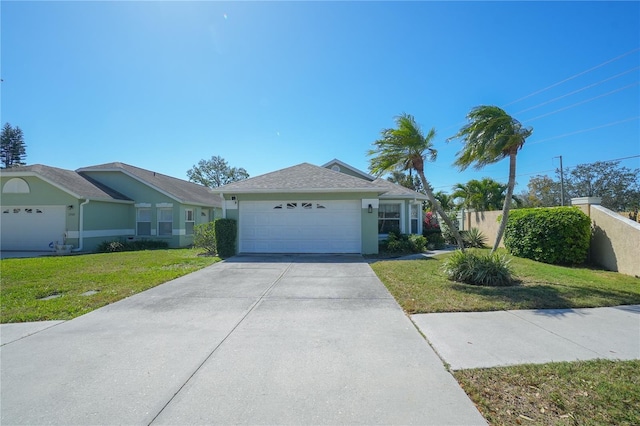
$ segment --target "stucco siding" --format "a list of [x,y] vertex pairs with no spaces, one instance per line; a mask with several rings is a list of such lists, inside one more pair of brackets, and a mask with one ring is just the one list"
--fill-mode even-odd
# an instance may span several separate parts
[[[2,193],[1,202],[2,205],[75,205],[78,200],[68,193],[34,176],[28,176],[19,178],[26,181],[29,186],[29,193],[24,194]],[[1,184],[0,188],[4,188],[5,183],[11,178],[5,177],[0,178]]]
[[640,225],[609,210],[599,205],[590,205],[590,212],[593,230],[590,255],[591,261],[607,269],[629,275],[640,276]]

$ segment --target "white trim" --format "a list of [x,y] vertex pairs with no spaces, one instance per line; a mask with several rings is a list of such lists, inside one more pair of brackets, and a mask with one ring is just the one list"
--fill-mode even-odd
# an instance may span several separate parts
[[[376,179],[375,177],[366,173],[335,158],[321,166],[322,167],[327,169],[329,165],[336,164],[353,172],[359,175],[363,179],[372,181]],[[348,174],[340,171],[338,171],[344,174]]]
[[368,209],[369,204],[373,205],[372,206],[372,208],[376,209],[379,208],[379,199],[362,199],[362,209]]
[[[382,200],[380,205],[400,205],[400,215],[399,220],[400,224],[399,231],[402,234],[406,233],[405,230],[405,220],[406,222],[405,213],[405,204],[404,200],[399,200]],[[387,236],[389,234],[382,234],[378,233],[379,237],[381,235]]]
[[134,207],[139,208],[151,208],[152,206],[152,204],[150,203],[138,203],[134,204]]
[[186,233],[186,229],[172,229],[172,236],[183,236],[187,235]]
[[[135,229],[106,229],[104,230],[83,230],[84,238],[90,238],[118,236],[135,236]],[[79,231],[67,231],[67,238],[76,239],[80,237]]]
[[[252,189],[233,189],[233,194],[270,194],[279,193],[306,194],[327,193],[331,194],[336,193],[371,193],[380,194],[388,191],[388,188],[376,187],[371,188],[314,188],[316,189],[308,188],[296,188],[292,189],[288,188],[280,188],[260,189],[256,188]],[[212,188],[212,193],[220,194],[223,192]]]
[[238,203],[237,199],[235,200],[225,200],[225,209],[228,210],[237,210],[238,208]]
[[576,198],[571,198],[571,204],[572,206],[579,205],[588,205],[586,204],[595,205],[600,205],[601,203],[601,197],[578,197]]
[[156,203],[155,206],[157,208],[171,208],[173,207],[173,203]]

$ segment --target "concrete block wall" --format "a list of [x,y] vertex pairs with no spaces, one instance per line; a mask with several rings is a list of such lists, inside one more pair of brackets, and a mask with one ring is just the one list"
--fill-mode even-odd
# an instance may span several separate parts
[[[590,249],[590,261],[608,270],[615,271],[628,275],[640,277],[640,224],[622,216],[600,205],[600,199],[594,197],[572,198],[572,205],[578,207],[591,218],[593,231]],[[501,215],[502,211],[473,212],[465,211],[462,215],[464,223],[460,225],[462,229],[478,228],[487,238],[487,245],[493,245],[499,225],[497,218]],[[502,239],[499,247],[505,247]]]

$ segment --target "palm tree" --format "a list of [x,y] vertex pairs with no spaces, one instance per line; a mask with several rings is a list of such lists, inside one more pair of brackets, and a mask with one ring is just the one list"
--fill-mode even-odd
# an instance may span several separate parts
[[475,169],[480,169],[489,164],[495,163],[505,158],[509,158],[509,178],[507,186],[507,192],[504,200],[502,218],[492,251],[495,252],[501,240],[507,221],[515,184],[516,168],[516,157],[518,152],[523,146],[527,137],[531,135],[533,131],[531,127],[526,128],[517,120],[513,118],[500,108],[496,106],[479,106],[472,109],[468,116],[469,123],[462,127],[458,133],[450,139],[461,138],[464,144],[463,149],[457,153],[457,160],[453,163],[463,170],[473,164]]
[[[454,186],[453,198],[457,198],[461,199],[460,206],[478,211],[484,211],[499,210],[503,205],[506,197],[505,194],[508,185],[500,183],[490,178],[485,177],[481,180],[472,179],[465,184],[459,183]],[[520,200],[515,196],[511,196],[517,204]]]
[[454,201],[454,197],[442,191],[437,191],[439,192],[434,193],[434,198],[439,201],[439,202],[441,206],[444,211],[451,211],[456,209],[456,207]]
[[400,171],[415,170],[420,178],[425,192],[432,206],[452,231],[460,249],[464,250],[464,244],[459,232],[445,213],[433,194],[432,188],[424,175],[424,160],[433,161],[437,158],[437,151],[433,147],[433,142],[436,132],[433,127],[425,137],[413,116],[405,114],[395,117],[396,128],[386,129],[381,132],[381,138],[373,143],[374,149],[369,150],[367,154],[371,156],[369,168],[372,174],[379,176],[385,173]]

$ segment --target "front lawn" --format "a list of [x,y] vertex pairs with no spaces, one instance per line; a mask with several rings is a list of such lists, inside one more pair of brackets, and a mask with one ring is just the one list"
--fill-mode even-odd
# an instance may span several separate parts
[[[217,262],[219,258],[198,256],[198,251],[189,249],[143,251],[20,259],[4,259],[0,261],[1,274],[0,285],[0,323],[51,320],[68,320],[194,271]],[[61,296],[45,300],[38,300],[56,294]]]
[[505,287],[483,287],[453,282],[448,280],[442,271],[444,260],[451,254],[444,254],[431,258],[404,261],[398,260],[378,261],[370,264],[374,271],[407,313],[420,313],[471,311],[487,311],[521,309],[579,308],[640,304],[640,279],[618,273],[582,267],[567,267],[551,265],[511,256],[511,263],[516,277],[521,281],[520,285]]
[[640,360],[626,361],[594,360],[588,361],[553,363],[541,365],[528,365],[456,371],[453,374],[487,420],[492,425],[509,425],[520,424],[545,425],[637,425],[640,417]]

